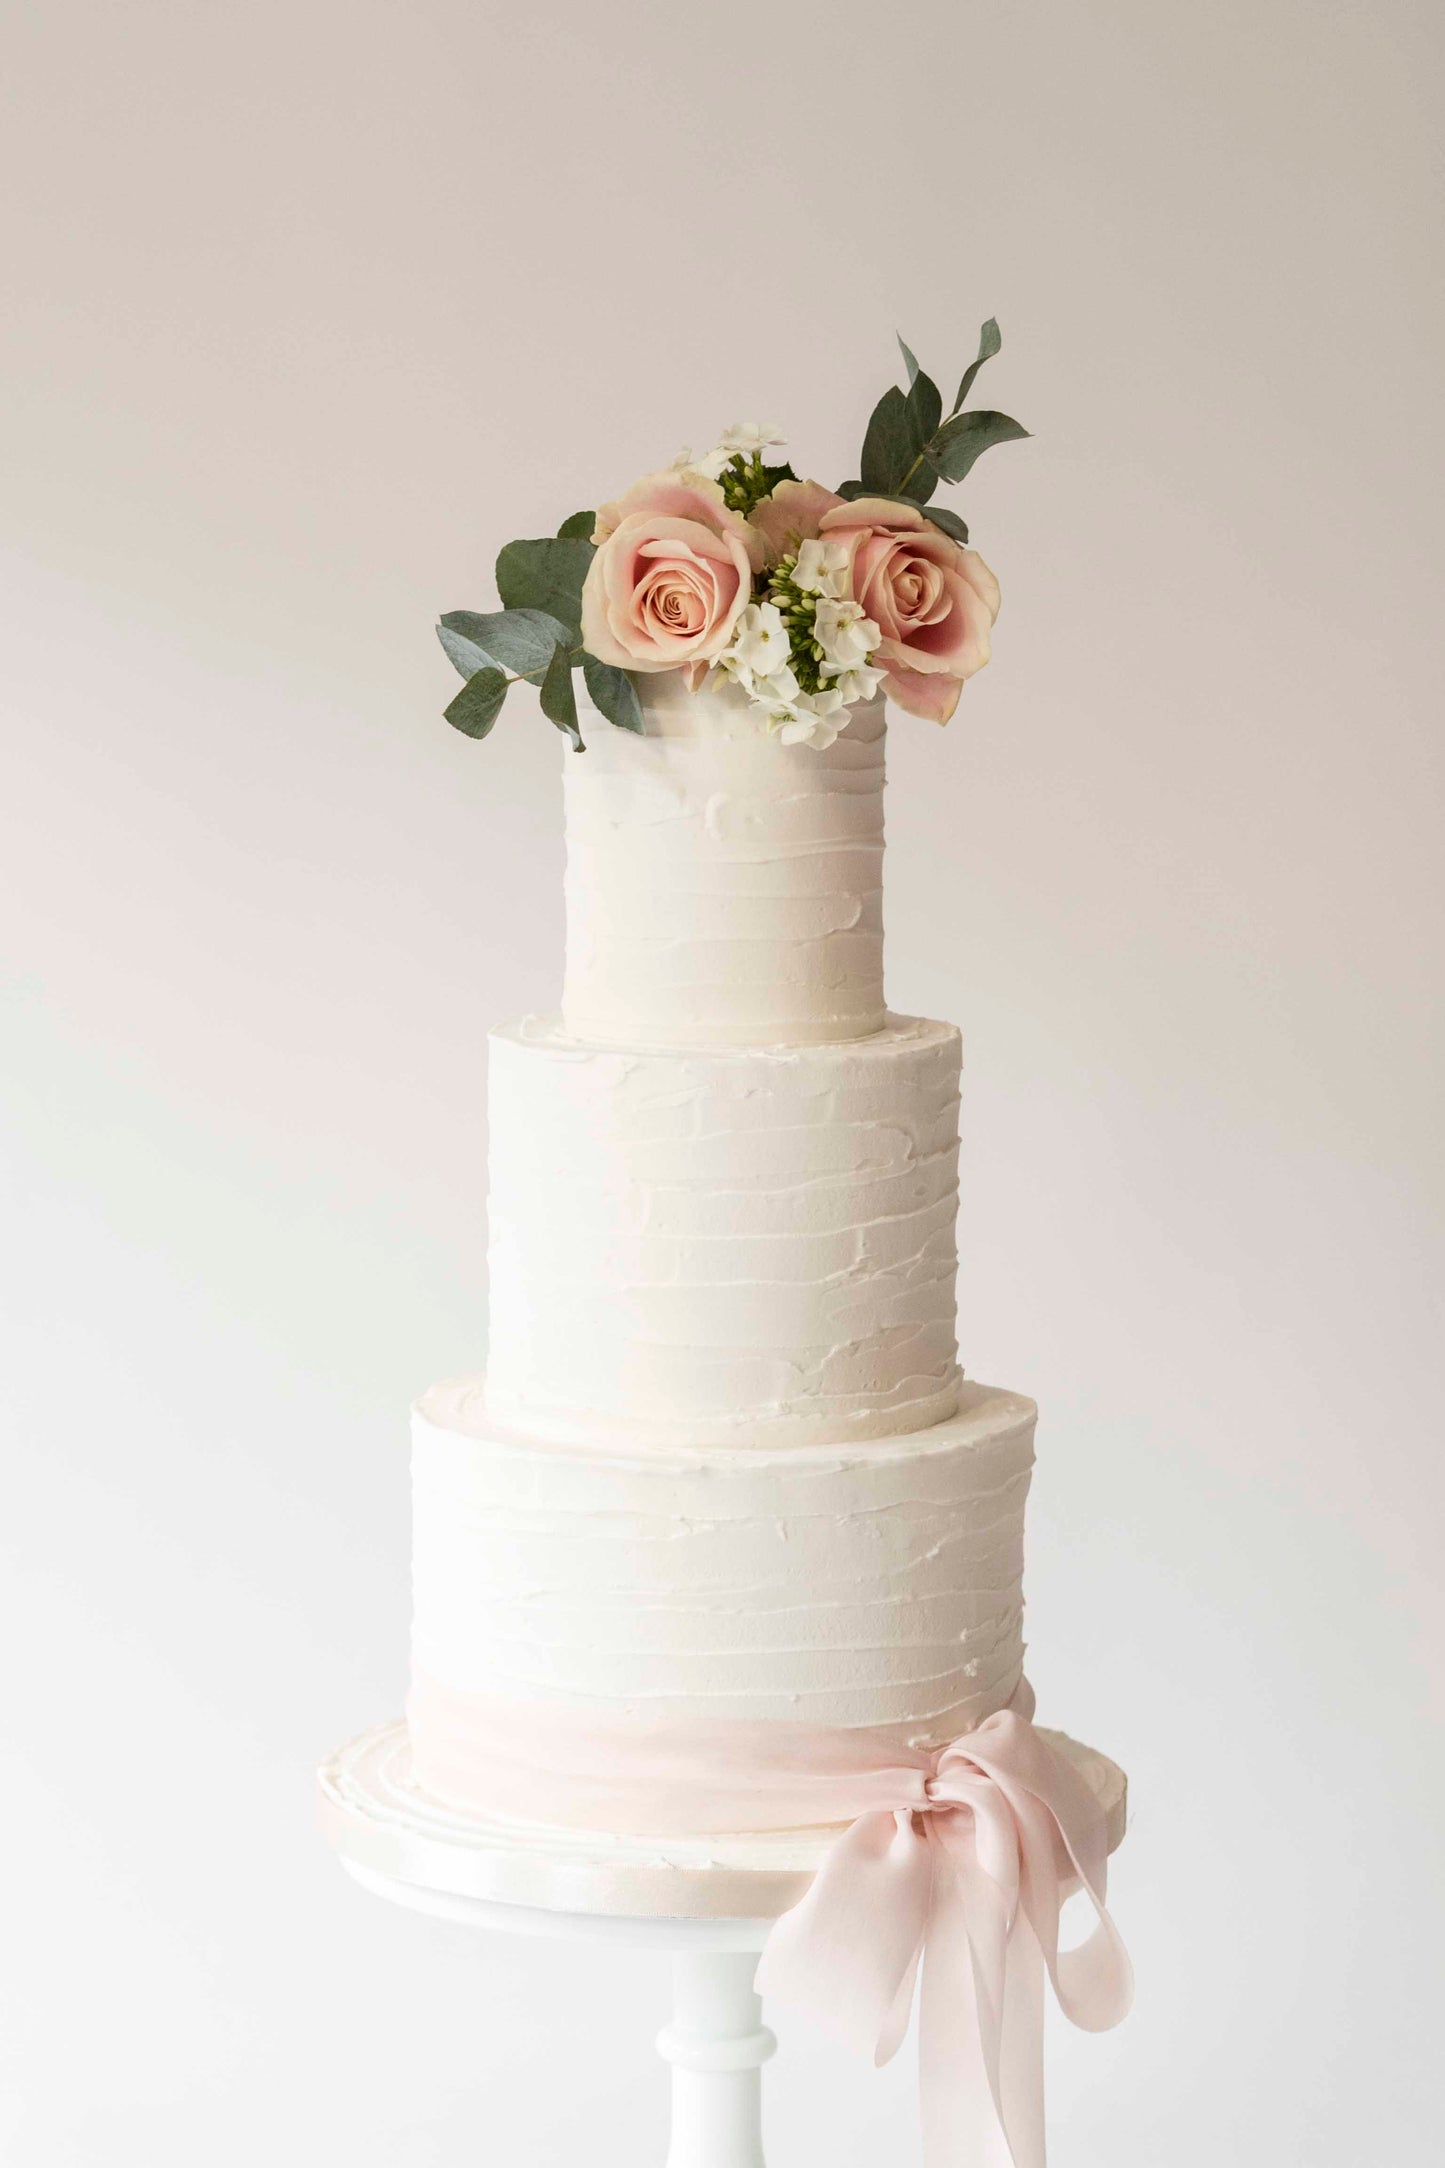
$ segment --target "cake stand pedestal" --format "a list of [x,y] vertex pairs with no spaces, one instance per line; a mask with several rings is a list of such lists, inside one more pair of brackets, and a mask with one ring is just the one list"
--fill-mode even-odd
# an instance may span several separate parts
[[[455,1813],[423,1794],[412,1779],[405,1724],[397,1721],[366,1732],[330,1756],[319,1771],[320,1826],[348,1873],[365,1889],[416,1912],[484,1929],[666,1951],[673,1957],[673,2012],[656,2045],[672,2071],[671,2132],[666,2168],[765,2168],[761,2136],[761,2067],[777,2047],[752,1987],[754,1971],[772,1921],[801,1897],[835,1831],[794,1831],[735,1838],[635,1839],[484,1822]],[[1094,1786],[1108,1817],[1111,1851],[1124,1833],[1124,1775],[1102,1756],[1055,1734]]]
[[671,2020],[657,2037],[657,2051],[671,2067],[671,2129],[665,2168],[765,2168],[761,2130],[761,2067],[776,2050],[775,2036],[762,2023],[761,2001],[753,1990],[753,1977],[770,1922],[632,1918],[555,1912],[429,1891],[364,1867],[342,1856],[345,1868],[364,1888],[411,1909],[477,1928],[663,1950],[673,1957],[673,2003]]

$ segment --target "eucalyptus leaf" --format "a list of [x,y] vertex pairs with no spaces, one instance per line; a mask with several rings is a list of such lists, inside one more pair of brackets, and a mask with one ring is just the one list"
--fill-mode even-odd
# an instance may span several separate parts
[[867,488],[861,481],[851,480],[840,485],[835,493],[846,501],[856,501],[863,498],[877,498],[883,502],[913,505],[916,509],[925,510],[924,504],[910,493],[897,490],[887,491]]
[[930,522],[959,543],[967,544],[969,537],[968,527],[961,517],[947,508],[930,505],[925,508],[925,518]]
[[903,501],[913,502],[921,508],[927,505],[937,487],[940,477],[925,455],[921,455],[909,475],[905,477],[900,494]]
[[496,583],[506,610],[538,610],[558,619],[575,639],[580,633],[581,591],[595,552],[589,542],[577,536],[514,541],[503,548],[496,562]]
[[484,667],[471,676],[444,712],[446,720],[463,733],[475,739],[484,738],[490,731],[502,707],[510,681],[500,669]]
[[963,480],[981,454],[997,444],[1026,438],[1030,433],[1010,417],[991,410],[972,410],[955,416],[943,424],[929,443],[927,456],[942,478],[953,483]]
[[942,399],[936,384],[921,370],[914,378],[907,397],[920,447],[927,443],[939,426],[942,416]]
[[556,618],[540,610],[516,609],[487,613],[460,611],[445,613],[436,630],[447,656],[465,679],[489,665],[539,682],[557,644],[569,642],[568,629]]
[[913,353],[899,334],[895,334],[907,371],[910,389],[919,375],[919,366]]
[[585,750],[578,723],[571,664],[566,648],[557,646],[542,681],[540,692],[540,703],[544,714],[567,735],[576,750]]
[[643,717],[640,701],[634,682],[625,670],[604,664],[588,654],[582,656],[582,670],[588,693],[595,707],[615,726],[639,733],[643,731]]
[[1001,349],[1001,333],[996,319],[990,318],[981,326],[979,346],[977,357],[964,373],[954,405],[954,414],[963,407],[979,371],[986,361],[998,354]]
[[881,492],[896,491],[923,449],[923,439],[908,397],[895,385],[889,387],[875,407],[867,428],[859,470],[866,489]]
[[559,526],[558,539],[582,539],[590,542],[596,523],[596,515],[594,511],[581,511],[572,515]]
[[924,505],[933,494],[940,477],[922,449],[938,429],[942,412],[941,395],[932,379],[920,371],[914,378],[907,397],[911,426],[920,448],[899,484],[901,491],[912,501]]

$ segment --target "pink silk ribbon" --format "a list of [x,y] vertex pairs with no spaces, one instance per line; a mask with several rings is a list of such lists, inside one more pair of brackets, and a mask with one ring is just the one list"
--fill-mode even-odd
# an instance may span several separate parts
[[[920,1967],[920,2076],[927,2168],[1044,2168],[1042,2058],[1044,1975],[1069,2019],[1086,2030],[1105,2030],[1125,2016],[1133,1993],[1129,1960],[1104,1904],[1108,1837],[1104,1812],[1084,1776],[1032,1723],[1033,1693],[1021,1678],[1009,1703],[939,1750],[912,1745],[899,1727],[871,1730],[557,1710],[460,1692],[417,1672],[409,1703],[414,1777],[423,1790],[465,1811],[532,1822],[543,1799],[548,1820],[576,1828],[667,1836],[848,1826],[834,1839],[801,1902],[774,1923],[757,1976],[760,1992],[810,2012],[885,2063],[905,2036]],[[1098,1915],[1088,1941],[1067,1953],[1057,1948],[1061,1903],[1079,1885]]]
[[[897,1768],[895,1805],[862,1813],[828,1851],[805,1897],[772,1928],[757,1976],[759,1992],[810,2012],[884,2063],[895,2054],[906,2032],[920,1965],[920,2089],[927,2168],[966,2162],[969,2168],[1044,2168],[1042,2044],[1045,1971],[1065,2014],[1083,2030],[1104,2030],[1120,2021],[1132,2002],[1132,1967],[1104,1903],[1108,1838],[1102,1809],[1083,1777],[1015,1707],[998,1712],[933,1757],[930,1769]],[[1092,1902],[1097,1921],[1086,1943],[1065,1953],[1057,1948],[1061,1904],[1077,1880]]]

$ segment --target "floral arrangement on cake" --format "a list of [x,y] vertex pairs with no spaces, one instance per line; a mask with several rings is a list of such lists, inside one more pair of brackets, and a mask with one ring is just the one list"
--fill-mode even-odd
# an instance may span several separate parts
[[983,451],[1029,433],[1004,413],[965,406],[979,371],[1002,346],[997,322],[989,318],[947,415],[938,389],[900,339],[909,386],[891,385],[872,411],[856,477],[832,490],[764,457],[785,441],[772,425],[735,424],[700,458],[685,449],[666,470],[647,475],[597,511],[573,514],[552,537],[511,541],[496,559],[497,612],[449,611],[437,627],[445,651],[466,682],[445,713],[454,727],[478,739],[490,732],[513,682],[536,684],[543,713],[582,751],[573,672],[580,668],[593,706],[619,728],[643,728],[637,678],[679,670],[693,691],[711,677],[739,687],[760,727],[787,744],[830,745],[847,725],[853,705],[883,693],[904,711],[943,723],[953,715],[963,683],[988,661],[1000,589],[957,514],[931,502],[939,483],[961,483]]

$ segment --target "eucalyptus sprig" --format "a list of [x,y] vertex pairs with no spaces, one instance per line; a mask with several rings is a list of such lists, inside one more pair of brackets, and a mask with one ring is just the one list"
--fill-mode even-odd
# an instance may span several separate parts
[[868,425],[861,456],[859,478],[841,483],[838,494],[849,499],[874,495],[917,505],[929,520],[957,540],[967,543],[968,529],[959,515],[929,503],[939,482],[961,483],[983,452],[997,444],[1026,438],[1030,433],[1009,416],[993,410],[964,408],[980,369],[1002,349],[997,319],[990,318],[981,327],[977,356],[964,371],[952,409],[944,416],[941,393],[900,336],[898,341],[908,375],[908,391],[891,385],[876,405]]
[[466,735],[479,739],[491,732],[512,684],[524,682],[538,686],[542,711],[578,751],[585,749],[578,721],[573,671],[580,666],[592,704],[614,724],[633,731],[642,730],[642,712],[635,686],[626,671],[604,665],[585,652],[581,639],[581,594],[595,550],[591,540],[596,514],[585,510],[565,520],[556,537],[514,541],[503,548],[496,561],[496,582],[503,608],[490,614],[456,610],[443,615],[436,630],[444,650],[466,682],[445,711],[446,719]]

